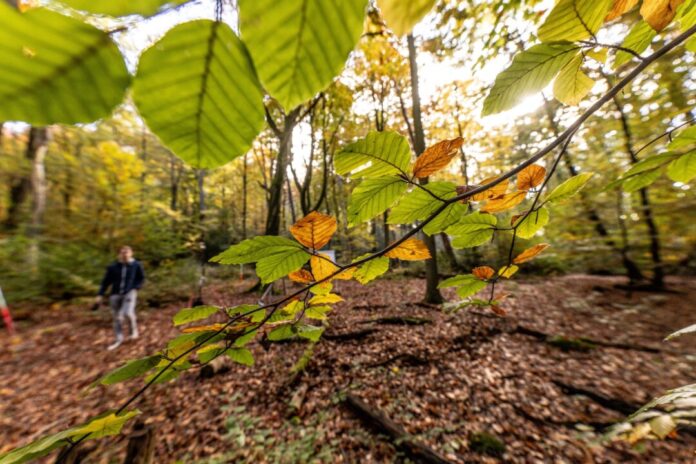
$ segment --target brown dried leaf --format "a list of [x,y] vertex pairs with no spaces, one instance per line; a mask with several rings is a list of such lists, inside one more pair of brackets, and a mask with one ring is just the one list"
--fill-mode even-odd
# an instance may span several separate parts
[[546,173],[546,169],[541,166],[532,164],[518,173],[517,180],[517,188],[520,190],[528,190],[541,184],[544,180]]
[[422,260],[429,259],[431,256],[426,244],[419,239],[411,238],[408,239],[392,250],[386,253],[386,256],[392,258],[409,261],[416,260]]
[[614,0],[614,3],[612,7],[605,20],[610,21],[617,18],[621,16],[637,5],[639,0]]
[[514,258],[513,263],[520,264],[529,261],[533,259],[547,248],[551,246],[546,243],[542,243],[534,246],[524,251]]
[[479,279],[483,280],[487,280],[493,277],[495,273],[494,269],[488,266],[480,266],[472,269],[472,274]]
[[313,211],[306,216],[295,223],[290,229],[290,231],[297,241],[308,248],[319,249],[328,243],[335,232],[337,228],[337,222],[334,217],[320,213],[316,211]]
[[503,195],[492,199],[481,208],[481,212],[494,214],[508,210],[520,204],[526,197],[527,191],[519,191]]
[[422,178],[428,177],[446,167],[456,155],[464,142],[463,138],[459,137],[451,140],[445,140],[437,143],[427,148],[417,159],[414,165],[413,172],[415,177]]
[[[492,187],[482,192],[472,196],[470,199],[473,201],[481,201],[500,196],[505,194],[508,188],[509,184],[509,179],[506,179]],[[494,181],[498,178],[496,177],[491,177],[481,181],[480,185],[485,185]]]
[[667,26],[673,19],[677,11],[677,9],[685,0],[644,0],[640,9],[640,13],[646,22],[655,30],[659,32]]

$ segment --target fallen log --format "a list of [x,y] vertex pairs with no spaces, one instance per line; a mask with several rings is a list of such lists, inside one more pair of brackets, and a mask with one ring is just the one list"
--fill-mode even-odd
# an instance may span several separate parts
[[345,400],[345,404],[349,406],[361,419],[380,432],[385,434],[393,441],[394,445],[405,452],[409,457],[417,462],[431,464],[450,464],[450,461],[435,451],[421,443],[414,440],[400,425],[388,418],[385,414],[378,410],[371,408],[359,398],[351,394],[347,394]]
[[608,342],[584,337],[562,337],[545,333],[519,324],[512,332],[523,335],[530,336],[550,344],[562,347],[562,339],[566,339],[568,347],[575,341],[578,347],[583,346],[582,352],[591,349],[591,345],[633,351],[639,351],[653,353],[658,353],[665,351],[654,347],[621,343]]
[[429,360],[410,353],[401,353],[390,357],[367,366],[371,368],[385,366],[397,361],[401,361],[406,364],[414,366],[425,365],[429,364],[431,362]]
[[432,319],[414,316],[387,316],[383,317],[375,318],[359,321],[359,323],[366,324],[373,323],[377,324],[392,325],[423,325],[433,323]]
[[211,378],[216,375],[229,371],[230,367],[226,356],[220,356],[214,359],[210,362],[202,366],[199,372],[199,379],[207,379]]
[[339,333],[325,332],[322,336],[323,339],[330,340],[338,341],[357,340],[361,339],[377,331],[377,328],[367,328],[359,330],[350,332]]
[[581,395],[587,397],[596,403],[608,409],[613,410],[627,416],[638,410],[642,405],[632,404],[620,399],[607,397],[597,392],[565,383],[559,380],[553,378],[552,382],[561,389],[564,393],[572,395]]

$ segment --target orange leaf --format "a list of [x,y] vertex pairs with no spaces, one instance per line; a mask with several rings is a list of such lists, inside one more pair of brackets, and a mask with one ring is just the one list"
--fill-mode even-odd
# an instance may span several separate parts
[[481,208],[481,212],[488,213],[499,213],[514,207],[521,203],[526,197],[527,192],[523,191],[517,191],[519,192],[514,192],[492,199]]
[[677,9],[685,0],[644,0],[640,9],[640,14],[644,19],[654,30],[659,32],[667,26],[673,19],[677,11]]
[[431,256],[426,244],[419,239],[411,238],[405,241],[393,249],[386,253],[386,257],[410,261],[429,259]]
[[513,263],[520,264],[529,261],[533,259],[543,251],[551,245],[545,243],[541,243],[534,246],[524,251],[514,258]]
[[303,245],[309,248],[315,249],[319,249],[327,244],[337,229],[337,223],[335,218],[331,216],[325,215],[316,211],[313,211],[306,216],[295,223],[290,229],[293,236]]
[[301,283],[305,284],[313,281],[313,277],[311,273],[304,269],[299,269],[299,270],[292,272],[288,275],[289,279],[295,282]]
[[491,305],[491,310],[497,315],[501,317],[505,317],[507,315],[507,311],[504,310],[504,309],[499,306],[495,305]]
[[544,180],[546,173],[546,169],[541,166],[532,164],[518,173],[517,180],[517,188],[520,190],[528,190],[541,184]]
[[448,165],[460,149],[464,142],[463,138],[459,137],[451,140],[445,140],[427,148],[417,159],[413,168],[414,176],[420,178],[425,178],[439,171]]
[[[481,201],[500,196],[505,194],[508,188],[509,183],[509,179],[506,179],[492,187],[482,192],[472,196],[470,199],[473,201]],[[481,181],[480,185],[485,185],[494,181],[498,178],[496,177],[491,177]]]
[[343,271],[334,277],[335,279],[342,280],[351,280],[357,268],[350,268]]
[[612,7],[605,20],[610,21],[617,18],[621,16],[627,12],[631,9],[637,4],[639,0],[614,0],[614,3]]
[[479,279],[483,280],[487,280],[491,278],[495,274],[495,270],[488,266],[481,266],[473,269],[472,274]]

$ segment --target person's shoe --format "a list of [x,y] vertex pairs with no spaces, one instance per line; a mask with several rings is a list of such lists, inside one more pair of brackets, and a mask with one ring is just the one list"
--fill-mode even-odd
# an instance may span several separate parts
[[122,340],[116,340],[115,342],[107,347],[107,350],[110,351],[116,350],[122,344]]
[[139,337],[139,333],[136,331],[132,333],[129,338],[131,340],[137,340]]

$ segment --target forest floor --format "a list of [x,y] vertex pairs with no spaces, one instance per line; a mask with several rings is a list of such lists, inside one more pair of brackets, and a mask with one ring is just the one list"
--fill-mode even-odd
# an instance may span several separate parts
[[[626,416],[621,410],[635,408],[668,389],[694,382],[695,352],[687,336],[665,344],[661,339],[669,333],[695,322],[696,279],[670,278],[671,293],[627,292],[616,287],[622,278],[573,275],[504,283],[504,290],[515,296],[506,302],[508,317],[500,318],[479,310],[450,314],[420,303],[424,282],[416,279],[379,280],[365,287],[349,282],[339,282],[337,291],[346,299],[331,313],[329,335],[359,332],[354,339],[324,338],[318,343],[303,374],[293,379],[289,372],[308,345],[301,343],[273,344],[267,351],[257,341],[249,345],[256,358],[255,367],[234,366],[206,379],[196,370],[188,372],[172,383],[155,386],[138,405],[144,421],[156,429],[156,463],[185,462],[338,462],[373,463],[405,461],[402,447],[368,426],[343,399],[352,394],[400,425],[419,442],[430,447],[453,462],[568,463],[695,463],[696,439],[690,433],[633,447],[623,443],[597,444],[602,427]],[[109,311],[89,312],[88,305],[54,305],[48,308],[18,306],[20,341],[0,346],[0,451],[25,443],[47,433],[63,429],[117,405],[140,385],[140,379],[107,388],[87,388],[92,382],[125,360],[153,353],[177,333],[170,321],[183,304],[138,312],[143,336],[112,353],[104,350],[112,337]],[[208,289],[205,302],[229,305],[255,301],[258,296],[240,291],[249,281],[232,286],[217,284]],[[122,462],[128,434],[102,440],[87,462]],[[552,343],[538,333],[588,338],[617,346]],[[496,437],[500,442],[480,440],[482,432]],[[411,318],[399,322],[390,316]],[[504,452],[492,443],[505,444]]]

